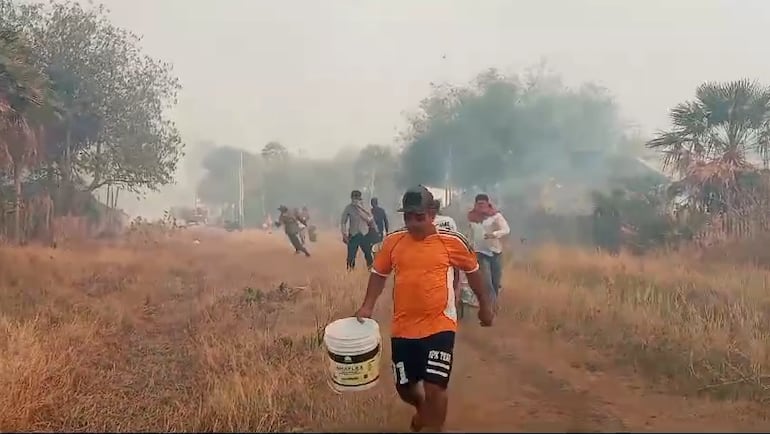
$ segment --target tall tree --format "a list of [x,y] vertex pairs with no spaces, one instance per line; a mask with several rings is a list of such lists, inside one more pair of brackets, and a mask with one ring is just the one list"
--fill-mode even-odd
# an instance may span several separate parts
[[404,179],[409,183],[421,182],[433,185],[442,185],[449,180],[453,186],[463,188],[489,188],[511,177],[524,178],[558,172],[573,151],[594,150],[609,151],[619,142],[621,130],[616,105],[610,96],[601,88],[588,84],[576,90],[565,87],[556,75],[539,72],[525,76],[506,76],[495,70],[491,69],[480,74],[467,87],[435,86],[432,94],[421,103],[419,113],[411,118],[409,130],[403,137],[406,143],[402,157]]
[[90,192],[107,184],[137,193],[156,189],[171,182],[184,146],[173,123],[168,120],[166,112],[176,101],[179,84],[168,65],[142,54],[137,35],[111,24],[103,7],[85,8],[78,3],[70,1],[30,10],[28,20],[31,34],[38,48],[37,60],[51,78],[58,99],[62,102],[64,114],[60,122],[50,126],[46,142],[47,155],[62,182],[63,190],[71,192],[76,188]]
[[6,28],[0,28],[0,160],[11,170],[15,195],[15,212],[14,235],[17,241],[21,241],[21,230],[22,178],[26,169],[31,165],[38,161],[38,152],[43,132],[43,126],[51,112],[51,97],[47,77],[31,62],[31,49],[20,32]]

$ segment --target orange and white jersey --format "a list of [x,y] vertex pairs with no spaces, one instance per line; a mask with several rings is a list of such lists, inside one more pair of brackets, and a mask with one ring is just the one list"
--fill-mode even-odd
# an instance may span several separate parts
[[394,272],[393,302],[394,308],[391,336],[395,337],[414,338],[421,338],[443,331],[457,331],[457,318],[452,267],[467,273],[477,272],[479,267],[476,256],[468,241],[458,232],[439,229],[437,233],[429,236],[422,240],[414,240],[405,229],[387,234],[374,261],[372,272],[385,277]]

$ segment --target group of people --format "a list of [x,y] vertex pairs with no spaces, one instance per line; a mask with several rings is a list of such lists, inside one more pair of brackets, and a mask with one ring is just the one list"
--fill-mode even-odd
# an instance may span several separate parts
[[502,238],[511,231],[501,213],[492,205],[487,195],[481,194],[476,196],[473,209],[468,213],[469,237],[459,234],[453,218],[439,214],[440,204],[425,187],[419,186],[407,191],[402,198],[402,206],[398,211],[403,213],[404,228],[393,231],[384,236],[380,250],[374,258],[364,300],[355,315],[361,321],[372,316],[376,302],[383,290],[388,276],[394,273],[393,302],[393,316],[391,330],[392,367],[397,392],[402,400],[416,409],[410,423],[412,431],[420,431],[425,428],[433,432],[441,432],[446,418],[448,400],[447,389],[451,373],[457,324],[456,297],[460,273],[464,273],[471,290],[479,301],[478,317],[483,327],[491,326],[495,315],[501,276]]
[[[475,253],[489,291],[491,300],[495,301],[501,288],[502,268],[501,256],[503,248],[500,240],[511,232],[505,217],[494,207],[487,194],[478,194],[475,198],[473,208],[467,213],[468,229],[465,234]],[[362,192],[354,189],[350,195],[351,202],[344,208],[341,216],[340,225],[342,240],[347,246],[346,266],[349,271],[355,269],[357,254],[361,251],[368,270],[372,268],[374,261],[373,248],[380,245],[390,230],[390,224],[385,210],[380,206],[377,197],[370,198],[370,209],[364,205]],[[297,254],[301,253],[310,258],[310,254],[306,247],[306,241],[310,217],[307,207],[290,209],[282,204],[278,209],[280,213],[274,225],[283,228]],[[435,213],[432,222],[437,228],[458,232],[458,226],[452,217],[441,214],[441,200],[432,199],[431,208]],[[466,281],[462,272],[455,281],[458,287],[461,280]]]
[[[386,211],[379,206],[377,198],[372,198],[368,209],[364,204],[361,190],[352,190],[351,201],[343,210],[340,222],[342,240],[347,246],[346,267],[354,270],[358,251],[362,252],[370,273],[364,300],[354,315],[361,321],[372,316],[376,302],[383,290],[388,276],[394,274],[392,327],[391,332],[392,367],[397,392],[402,400],[416,409],[410,425],[413,431],[427,429],[433,432],[442,431],[446,416],[448,399],[447,390],[452,369],[457,317],[456,301],[460,294],[461,281],[466,282],[478,302],[478,317],[482,326],[491,327],[497,308],[502,276],[502,238],[511,233],[507,221],[491,202],[487,194],[478,194],[468,215],[467,235],[461,234],[453,218],[440,214],[441,204],[425,186],[418,186],[407,191],[402,198],[402,205],[397,211],[403,214],[404,227],[391,231]],[[309,214],[281,206],[277,226],[283,226],[296,252],[310,256],[300,233],[308,226]],[[371,251],[374,245],[380,246],[376,255]]]
[[[493,205],[488,195],[482,193],[475,196],[473,208],[467,213],[468,229],[465,235],[469,238],[489,288],[492,301],[496,299],[501,288],[502,268],[501,256],[503,249],[501,238],[510,234],[510,228],[505,218]],[[352,190],[351,201],[343,211],[340,223],[342,239],[347,246],[346,265],[349,271],[355,268],[356,259],[359,249],[362,253],[368,269],[371,269],[374,260],[373,247],[380,244],[390,229],[387,214],[379,205],[377,197],[371,199],[371,208],[367,210],[363,203],[361,190]],[[458,232],[458,226],[452,217],[441,214],[441,201],[433,199],[432,207],[436,213],[432,223],[439,228]]]

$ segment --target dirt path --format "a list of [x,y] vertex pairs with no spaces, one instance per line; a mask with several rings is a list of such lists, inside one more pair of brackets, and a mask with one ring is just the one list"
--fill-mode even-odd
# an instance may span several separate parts
[[[566,342],[544,331],[529,327],[507,313],[504,293],[502,306],[494,327],[487,329],[478,326],[475,310],[470,310],[460,324],[450,391],[450,411],[446,427],[448,431],[463,432],[479,431],[492,432],[527,431],[552,432],[685,431],[716,432],[743,431],[766,432],[770,427],[769,413],[756,404],[711,401],[707,398],[678,396],[660,386],[653,386],[629,369],[619,367],[611,357],[593,350],[577,342]],[[381,371],[383,376],[378,387],[355,398],[375,400],[377,412],[359,425],[341,427],[348,431],[395,432],[406,430],[412,409],[399,401],[392,386],[388,333],[392,304],[387,289],[377,307],[375,317],[381,325],[385,340]],[[337,267],[344,254],[340,246],[330,245],[323,255],[314,255],[332,267]],[[360,275],[362,291],[368,274],[363,270],[356,270]],[[306,275],[319,271],[305,270]],[[352,402],[354,397],[340,402]]]
[[482,329],[475,324],[466,324],[459,339],[456,378],[453,387],[451,416],[447,427],[452,430],[519,431],[565,431],[570,432],[605,431],[765,431],[770,425],[754,406],[712,402],[704,399],[688,399],[654,391],[630,374],[613,367],[610,361],[591,351],[562,342],[552,341],[540,331],[526,330],[502,317],[494,329]]
[[[455,355],[447,430],[461,432],[475,431],[494,432],[526,431],[547,432],[690,431],[715,432],[740,431],[764,432],[770,429],[770,421],[758,405],[711,401],[705,398],[687,398],[671,394],[647,384],[632,372],[618,367],[608,358],[588,348],[556,339],[542,331],[524,328],[521,323],[506,315],[504,306],[493,328],[483,329],[477,323],[473,310],[462,320]],[[377,428],[403,431],[411,413],[407,405],[396,405],[389,420],[389,426]],[[391,306],[389,300],[382,300],[378,315],[385,331],[389,328],[387,314]],[[391,387],[392,381],[387,365],[390,355],[386,347],[383,363],[385,374],[381,387]]]

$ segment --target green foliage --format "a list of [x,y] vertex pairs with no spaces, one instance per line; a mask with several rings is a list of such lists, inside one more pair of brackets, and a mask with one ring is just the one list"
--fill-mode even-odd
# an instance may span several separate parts
[[672,109],[670,115],[673,125],[670,131],[662,132],[655,138],[647,143],[647,147],[660,151],[665,157],[666,168],[681,179],[672,187],[676,193],[686,196],[692,206],[709,213],[739,210],[755,200],[757,194],[766,197],[768,190],[757,191],[763,184],[752,181],[758,171],[757,162],[761,161],[765,168],[770,158],[770,89],[748,79],[722,83],[705,83],[697,88],[695,100],[682,103]]
[[30,46],[19,31],[0,28],[0,139],[1,159],[9,166],[25,164],[36,155],[39,143],[41,123],[46,120],[41,112],[50,102],[49,84],[46,76],[32,63]]
[[[616,232],[618,246],[622,245],[637,253],[642,253],[653,248],[669,245],[675,245],[683,241],[690,240],[704,222],[698,214],[678,213],[671,203],[664,185],[655,177],[616,178],[615,182],[616,188],[609,193],[594,191],[592,197],[595,209],[604,211],[603,216],[594,218],[595,231],[604,232]],[[607,233],[595,234],[595,243],[601,245],[607,238]],[[611,214],[615,213],[617,228],[611,222],[605,227],[597,227],[609,221]]]
[[[169,66],[143,54],[139,46],[139,37],[112,24],[103,6],[85,7],[74,1],[17,5],[8,0],[0,0],[0,30],[4,35],[11,31],[21,34],[30,44],[28,62],[30,69],[40,73],[53,94],[49,104],[59,116],[45,118],[41,125],[44,134],[42,158],[49,177],[54,175],[61,189],[70,190],[77,187],[88,193],[105,185],[139,193],[171,183],[184,145],[173,123],[168,120],[166,112],[176,101],[176,95],[180,87]],[[4,81],[0,86],[0,94],[8,93],[11,88]],[[57,205],[67,208],[61,201]]]
[[[12,176],[14,188],[14,236],[17,242],[22,242],[21,220],[23,176],[26,169],[39,161],[42,134],[46,121],[51,121],[55,103],[52,96],[48,79],[43,72],[34,64],[32,56],[33,51],[29,42],[18,26],[0,27],[0,163]],[[5,4],[0,9],[6,9]]]

